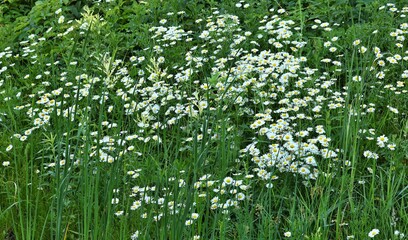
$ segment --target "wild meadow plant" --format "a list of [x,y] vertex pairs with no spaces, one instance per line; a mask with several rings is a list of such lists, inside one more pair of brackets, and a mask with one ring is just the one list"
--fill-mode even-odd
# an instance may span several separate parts
[[[0,147],[1,171],[0,230],[7,239],[213,239],[404,239],[408,229],[407,205],[408,105],[406,36],[408,29],[406,18],[408,7],[393,4],[363,5],[374,14],[372,19],[358,19],[351,24],[338,22],[324,15],[316,17],[299,0],[296,6],[285,10],[279,5],[246,1],[202,4],[197,2],[197,10],[170,1],[160,10],[160,2],[99,1],[84,7],[76,20],[66,4],[51,0],[51,9],[40,3],[35,7],[48,10],[40,29],[20,29],[19,42],[0,51],[0,120],[2,132]],[[384,18],[392,25],[380,25]],[[36,16],[33,10],[28,16]]]

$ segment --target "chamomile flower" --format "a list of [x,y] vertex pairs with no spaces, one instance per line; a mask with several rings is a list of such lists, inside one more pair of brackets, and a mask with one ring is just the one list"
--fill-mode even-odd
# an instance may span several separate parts
[[234,183],[234,182],[233,178],[229,177],[224,178],[224,181],[223,181],[226,185],[230,185]]
[[292,236],[292,233],[288,231],[284,233],[284,236],[288,238]]
[[377,138],[377,145],[382,148],[385,147],[385,143],[389,142],[388,141],[388,137],[384,136],[386,135],[382,135],[378,137]]
[[369,237],[372,238],[373,238],[381,232],[377,229],[372,229],[368,234]]
[[245,194],[243,193],[238,193],[237,196],[237,200],[242,201],[245,199]]
[[359,39],[357,39],[353,41],[353,46],[356,46],[360,44],[361,42],[361,40]]
[[13,149],[13,145],[10,144],[6,149],[6,152],[8,152]]

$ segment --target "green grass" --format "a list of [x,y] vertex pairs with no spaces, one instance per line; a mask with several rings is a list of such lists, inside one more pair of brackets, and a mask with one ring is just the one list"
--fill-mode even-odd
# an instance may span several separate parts
[[86,4],[78,1],[6,1],[0,9],[0,70],[0,238],[13,239],[302,239],[404,239],[408,231],[408,178],[407,174],[408,152],[408,78],[406,40],[408,6],[380,1],[217,1],[131,1],[121,0]]

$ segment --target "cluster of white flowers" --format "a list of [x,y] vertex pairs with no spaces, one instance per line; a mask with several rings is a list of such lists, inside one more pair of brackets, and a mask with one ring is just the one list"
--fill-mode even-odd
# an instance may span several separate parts
[[[301,54],[307,43],[302,40],[301,29],[295,21],[285,18],[285,9],[273,10],[260,20],[260,26],[256,32],[243,31],[239,17],[229,14],[222,14],[214,8],[213,15],[194,21],[203,27],[198,31],[184,30],[182,26],[171,26],[171,21],[161,18],[159,26],[151,27],[149,32],[157,45],[136,53],[127,59],[115,59],[109,52],[95,57],[95,72],[78,69],[75,75],[64,71],[55,74],[55,69],[78,66],[78,59],[67,63],[56,61],[41,65],[42,72],[24,73],[22,77],[40,83],[27,87],[31,92],[22,99],[21,92],[13,96],[1,95],[5,102],[18,99],[19,105],[13,106],[15,111],[20,111],[30,123],[30,127],[10,137],[25,142],[35,131],[50,131],[55,118],[63,119],[79,129],[87,129],[89,137],[78,130],[78,139],[90,139],[90,145],[77,144],[78,150],[67,145],[62,157],[46,164],[45,169],[72,164],[75,168],[82,163],[86,153],[91,163],[114,163],[124,159],[129,182],[126,186],[131,205],[123,207],[120,192],[115,190],[112,202],[119,218],[129,214],[138,215],[142,220],[158,222],[167,214],[174,215],[187,207],[189,213],[184,225],[193,226],[202,216],[195,206],[208,204],[209,209],[228,215],[232,209],[239,208],[241,203],[251,199],[253,186],[260,183],[269,190],[282,175],[289,174],[307,181],[318,179],[320,164],[340,161],[343,150],[336,148],[326,125],[333,115],[348,112],[350,117],[370,118],[380,112],[398,117],[402,114],[395,104],[380,106],[353,92],[353,88],[371,80],[360,73],[351,73],[349,85],[339,89],[334,86],[341,85],[337,74],[345,64],[342,55],[332,56],[340,51],[336,46],[341,37],[327,37],[322,46],[327,50],[327,56],[321,60],[322,69],[308,67],[308,58]],[[204,146],[223,141],[231,143],[229,150],[236,151],[239,156],[233,161],[246,166],[246,173],[233,168],[226,176],[216,177],[210,173],[192,181],[184,170],[166,180],[166,186],[159,188],[140,181],[140,176],[144,173],[136,159],[142,158],[149,159],[149,149],[171,143],[164,132],[176,129],[181,139],[177,149],[173,150],[191,158],[193,154],[192,143],[198,142]],[[385,96],[391,94],[407,96],[408,70],[402,69],[398,81],[386,80],[389,70],[408,60],[408,51],[402,52],[408,29],[408,23],[403,23],[389,35],[396,41],[394,52],[383,52],[379,47],[365,48],[363,40],[355,39],[351,44],[359,55],[372,54],[375,63],[370,72],[380,83],[369,86]],[[103,18],[88,11],[79,22],[67,22],[59,9],[55,13],[61,26],[60,32],[50,28],[44,36],[30,35],[26,41],[20,41],[20,50],[4,49],[0,54],[0,77],[11,74],[16,59],[23,59],[30,65],[39,65],[37,51],[50,34],[59,38],[82,33],[96,23],[103,27]],[[393,151],[398,147],[388,136],[377,132],[373,126],[364,126],[358,131],[363,140],[372,141],[373,149],[363,149],[361,155],[368,159],[379,159],[384,151]],[[309,28],[318,31],[331,32],[336,25],[316,19]],[[183,63],[177,66],[171,62],[174,47],[187,43],[185,51],[177,53]],[[233,140],[242,126],[246,126],[244,146],[236,146]],[[186,195],[176,195],[175,191],[188,193],[193,190],[193,203],[189,207],[183,201]],[[355,95],[362,101],[361,106],[346,108]],[[251,4],[241,1],[235,4],[236,8],[249,8]],[[372,238],[381,232],[374,228],[367,235]],[[208,121],[222,112],[226,118]],[[16,149],[6,143],[5,153]],[[136,231],[130,238],[138,239],[140,232]],[[10,161],[3,161],[1,166],[10,167]],[[194,122],[205,122],[204,126],[197,127]],[[156,209],[153,215],[146,212],[152,208]],[[293,234],[285,231],[284,236],[288,238]],[[350,166],[351,162],[346,160],[343,165]],[[122,115],[120,122],[114,114]],[[388,6],[388,10],[393,12],[394,6]],[[67,131],[63,136],[73,136]],[[94,125],[101,118],[100,126]],[[398,231],[400,239],[405,236]],[[121,122],[125,118],[130,122]]]

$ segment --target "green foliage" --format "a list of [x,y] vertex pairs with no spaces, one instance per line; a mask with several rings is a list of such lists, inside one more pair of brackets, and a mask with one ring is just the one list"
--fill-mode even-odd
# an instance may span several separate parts
[[328,239],[366,239],[371,230],[380,229],[378,239],[402,239],[401,233],[408,234],[407,195],[408,121],[406,31],[403,2],[391,6],[380,0],[218,1],[160,0],[142,1],[120,0],[111,1],[49,0],[34,1],[3,0],[0,9],[0,121],[0,191],[0,238],[13,239],[128,239],[137,235],[142,239],[254,239]]

